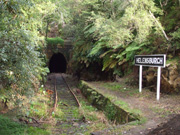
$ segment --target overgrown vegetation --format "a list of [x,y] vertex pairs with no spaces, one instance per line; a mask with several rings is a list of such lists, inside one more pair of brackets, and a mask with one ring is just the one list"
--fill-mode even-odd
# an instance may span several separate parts
[[22,123],[15,122],[6,117],[5,117],[1,115],[0,116],[0,124],[1,122],[0,129],[0,134],[5,135],[24,135],[22,134],[31,135],[40,135],[38,134],[49,135],[50,133],[50,132],[39,128],[33,127],[29,127],[26,125],[20,124]]
[[54,38],[47,38],[46,41],[47,39],[47,44],[50,45],[64,45],[64,40],[62,38],[58,37]]
[[[107,0],[103,1],[97,0],[70,0],[66,1],[62,0],[31,0],[27,1],[21,0],[1,0],[0,3],[0,87],[0,100],[3,104],[2,110],[8,107],[22,107],[25,99],[29,104],[24,111],[27,116],[39,118],[51,116],[54,117],[63,117],[61,110],[57,110],[57,114],[49,114],[48,107],[49,101],[42,101],[45,105],[41,108],[39,101],[32,101],[34,96],[39,90],[40,85],[44,82],[46,76],[49,71],[46,64],[47,60],[44,51],[46,44],[57,45],[63,45],[63,41],[60,37],[73,37],[74,41],[73,64],[72,68],[76,76],[80,77],[82,72],[89,72],[89,76],[85,76],[86,79],[109,79],[115,75],[122,76],[132,71],[133,60],[135,54],[148,54],[163,53],[167,54],[168,62],[177,64],[179,71],[179,58],[174,56],[180,56],[180,0],[132,0],[128,1],[124,0]],[[22,134],[22,125],[12,123],[5,118],[1,117],[0,119],[8,122],[0,128],[7,129],[6,126],[10,123],[8,127],[13,126],[18,129],[8,129],[9,131],[0,130],[4,134]],[[48,38],[48,33],[50,29],[56,27],[58,30],[58,38]],[[106,88],[112,87],[115,91],[121,88],[121,91],[127,92],[133,96],[134,93],[118,85],[108,85],[107,83]],[[96,120],[96,116],[88,114],[90,120]],[[39,129],[24,127],[27,128],[27,135],[29,130],[35,131]],[[113,106],[109,105],[106,110],[111,110]],[[73,110],[75,115],[78,117],[77,110]],[[111,115],[109,112],[109,117],[113,117],[113,111]],[[95,77],[91,76],[95,73]],[[93,108],[89,107],[87,110]]]
[[[0,59],[1,64],[0,69],[1,99],[5,100],[14,97],[18,97],[17,94],[23,95],[26,94],[34,94],[34,89],[38,89],[40,81],[45,80],[44,77],[48,71],[46,67],[46,62],[44,52],[43,50],[46,45],[46,40],[48,44],[63,44],[63,40],[59,38],[49,38],[47,37],[49,29],[53,27],[57,27],[62,35],[60,36],[74,36],[73,70],[76,75],[80,77],[80,72],[90,72],[91,75],[94,71],[97,71],[96,76],[90,78],[102,78],[101,76],[105,73],[105,78],[109,76],[116,75],[121,76],[132,71],[133,60],[135,54],[167,53],[168,58],[172,58],[175,54],[179,53],[179,42],[180,38],[179,17],[180,12],[178,0],[169,1],[165,0],[135,0],[131,1],[117,0],[111,0],[101,1],[97,0],[75,1],[71,0],[67,2],[63,1],[51,0],[44,1],[40,0],[36,1],[32,0],[27,3],[21,0],[13,0],[9,1],[2,1],[0,4],[1,8],[0,23],[0,38],[1,40],[0,45],[1,49],[0,54],[1,58]],[[99,73],[103,70],[102,74]]]
[[97,89],[93,88],[93,86],[87,82],[81,81],[81,83],[79,87],[84,95],[85,95],[88,101],[89,102],[100,110],[102,110],[109,120],[113,122],[123,124],[121,123],[126,123],[131,121],[140,120],[141,118],[140,114],[142,113],[140,111],[135,109],[131,109],[127,103],[122,101],[122,100],[117,99],[117,97],[109,93],[107,93],[99,92],[99,88]]
[[92,67],[98,63],[102,71],[109,71],[116,75],[121,76],[132,71],[132,67],[135,54],[147,54],[164,53],[168,55],[170,54],[175,55],[179,50],[179,16],[180,12],[179,7],[179,1],[177,0],[170,1],[164,0],[134,0],[130,1],[120,0],[109,0],[103,1],[95,0],[91,1],[87,0],[85,1],[77,1],[73,3],[76,7],[71,10],[73,13],[71,24],[69,24],[64,28],[71,27],[70,32],[75,38],[74,56],[75,69],[80,72],[82,68],[88,68]]
[[[2,0],[0,3],[0,51],[0,100],[4,102],[7,107],[7,101],[14,102],[14,105],[19,105],[21,102],[23,96],[28,96],[29,100],[38,90],[41,84],[46,80],[46,76],[49,71],[46,64],[46,55],[44,54],[44,50],[46,46],[46,42],[45,38],[48,30],[52,23],[56,25],[62,25],[64,20],[61,18],[65,18],[65,10],[62,6],[61,1],[53,0],[37,0],[39,1],[32,0],[28,1],[20,0]],[[59,38],[52,39],[48,38],[47,41],[52,43],[59,44],[57,43],[63,44],[63,40]]]

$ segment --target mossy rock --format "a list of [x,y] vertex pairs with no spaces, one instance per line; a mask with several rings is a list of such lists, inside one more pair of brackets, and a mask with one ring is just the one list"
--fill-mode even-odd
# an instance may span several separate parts
[[100,93],[93,88],[89,86],[87,82],[83,81],[81,81],[79,87],[84,96],[88,99],[89,102],[100,110],[104,111],[105,114],[109,120],[114,121],[117,123],[123,124],[129,122],[137,120],[140,120],[140,115],[136,114],[132,112],[127,112],[129,111],[125,110],[119,106],[115,105],[111,100]]

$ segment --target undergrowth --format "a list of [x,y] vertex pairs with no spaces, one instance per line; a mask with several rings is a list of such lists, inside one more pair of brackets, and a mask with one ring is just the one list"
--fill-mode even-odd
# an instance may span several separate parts
[[26,125],[20,124],[22,123],[15,122],[4,116],[0,115],[0,135],[41,135],[39,134],[48,135],[51,133],[49,131],[34,127],[29,127]]

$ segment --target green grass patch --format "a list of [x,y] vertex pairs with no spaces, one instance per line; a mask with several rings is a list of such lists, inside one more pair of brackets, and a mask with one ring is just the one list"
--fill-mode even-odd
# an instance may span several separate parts
[[109,90],[113,91],[117,91],[121,92],[125,94],[127,94],[127,96],[134,96],[134,95],[139,93],[138,89],[134,88],[130,88],[123,84],[120,84],[116,82],[110,82],[104,83],[104,82],[100,84],[101,86],[108,89]]
[[26,125],[21,124],[13,121],[8,118],[1,115],[0,116],[0,135],[25,135],[23,134],[30,135],[37,135],[41,134],[45,135],[49,135],[50,133],[49,131],[34,127],[29,127]]
[[[100,131],[98,130],[103,130],[107,128],[107,125],[102,123],[94,123],[86,128],[89,129],[83,134],[85,135],[89,135],[93,132]],[[111,134],[111,132],[108,133]]]
[[176,57],[172,58],[170,57],[174,57],[169,55],[170,58],[166,61],[167,64],[173,64],[173,66],[176,62],[176,64],[179,63],[180,60],[179,57]]
[[90,105],[83,101],[81,101],[82,109],[83,109],[86,116],[85,116],[87,120],[93,121],[97,121],[98,119],[96,114],[97,112],[97,108],[96,108],[91,105]]
[[52,103],[48,97],[45,96],[47,95],[42,93],[40,94],[39,94],[33,98],[33,102],[32,100],[28,106],[28,108],[26,114],[28,116],[29,116],[37,118],[39,118],[39,119],[43,117],[44,118],[48,118],[49,116],[49,110],[51,109]]
[[[65,114],[64,113],[60,108],[57,108],[55,114],[54,112],[54,117],[57,118],[63,118]],[[53,115],[53,114],[52,113],[52,115]]]
[[[123,109],[127,111],[128,112],[134,113],[135,114],[140,115],[143,113],[139,110],[137,109],[133,109],[128,105],[129,104],[125,102],[116,98],[113,96],[108,95],[108,98],[116,105],[121,107]],[[111,100],[112,98],[114,101]]]
[[111,89],[113,91],[123,90],[123,86],[119,84],[112,82],[114,83],[105,83],[101,84],[102,86],[108,89]]
[[156,113],[160,114],[161,117],[166,117],[171,114],[173,114],[171,112],[162,108],[158,107],[151,107],[151,110]]
[[147,118],[143,117],[139,120],[133,121],[129,123],[129,125],[138,126],[136,125],[141,125],[147,122]]
[[50,45],[64,45],[64,40],[62,38],[58,37],[54,38],[47,38],[47,44]]

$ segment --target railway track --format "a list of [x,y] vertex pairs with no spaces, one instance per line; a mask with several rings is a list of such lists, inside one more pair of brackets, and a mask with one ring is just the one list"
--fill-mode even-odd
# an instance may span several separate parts
[[48,79],[46,87],[49,89],[54,91],[54,97],[53,95],[54,103],[54,113],[57,107],[64,111],[64,119],[67,121],[78,121],[80,120],[76,118],[75,119],[73,110],[78,109],[76,108],[80,107],[80,104],[77,98],[66,81],[66,80],[63,74],[58,73],[58,74],[53,73],[53,74],[48,75]]

